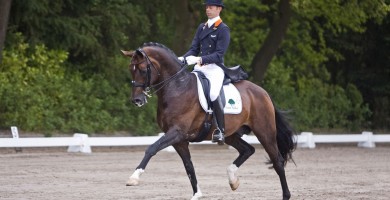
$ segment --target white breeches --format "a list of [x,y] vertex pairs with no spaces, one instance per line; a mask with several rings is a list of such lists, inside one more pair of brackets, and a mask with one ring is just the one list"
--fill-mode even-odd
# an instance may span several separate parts
[[210,82],[210,99],[211,101],[215,101],[219,95],[220,91],[221,90],[224,78],[224,72],[218,65],[214,64],[213,64],[202,65],[204,66],[195,65],[193,72],[194,71],[200,71],[204,73],[207,78]]

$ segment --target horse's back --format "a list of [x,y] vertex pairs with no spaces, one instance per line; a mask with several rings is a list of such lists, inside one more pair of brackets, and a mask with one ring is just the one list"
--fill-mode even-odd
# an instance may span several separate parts
[[271,106],[273,109],[273,105],[270,97],[267,91],[263,88],[249,81],[245,80],[243,80],[234,84],[240,92],[243,101],[243,105],[250,105],[254,106],[260,104],[266,104],[267,106]]

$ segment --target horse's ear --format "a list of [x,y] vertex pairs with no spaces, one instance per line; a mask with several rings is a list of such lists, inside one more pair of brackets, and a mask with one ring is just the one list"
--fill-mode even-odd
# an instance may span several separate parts
[[134,51],[129,51],[121,50],[122,54],[125,56],[132,57],[134,53]]

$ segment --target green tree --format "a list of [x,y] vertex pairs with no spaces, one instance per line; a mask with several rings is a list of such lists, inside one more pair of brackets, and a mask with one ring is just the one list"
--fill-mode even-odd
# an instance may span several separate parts
[[130,89],[128,84],[122,82],[120,91],[113,87],[109,82],[98,75],[85,79],[77,72],[66,72],[64,63],[67,58],[67,53],[60,50],[49,50],[43,45],[32,46],[24,42],[20,34],[13,35],[15,44],[4,50],[4,61],[0,68],[0,128],[7,128],[13,125],[19,126],[22,130],[31,131],[42,131],[49,134],[59,131],[65,133],[83,132],[88,133],[111,132],[119,130],[127,130],[141,134],[149,134],[156,133],[157,129],[155,123],[145,126],[150,121],[156,120],[149,115],[154,107],[147,108],[142,111],[128,105],[127,96]]
[[[388,127],[389,121],[389,82],[388,54],[389,48],[389,7],[387,2],[383,0],[340,1],[304,0],[293,1],[281,0],[230,0],[225,2],[226,7],[222,14],[222,18],[231,28],[231,43],[225,59],[225,65],[242,64],[252,75],[251,80],[260,84],[269,91],[278,106],[294,111],[296,125],[300,130],[316,128],[343,128],[356,129],[371,118],[373,127]],[[8,61],[15,51],[13,45],[19,43],[14,33],[20,32],[25,36],[28,47],[21,58],[29,60],[26,68],[38,68],[42,73],[46,69],[38,63],[30,66],[32,53],[47,54],[49,63],[58,63],[59,59],[51,55],[51,51],[67,53],[69,58],[60,62],[61,70],[54,70],[53,74],[59,74],[61,85],[68,89],[58,91],[68,98],[59,103],[64,108],[54,107],[63,122],[53,125],[58,130],[88,130],[92,131],[128,130],[146,134],[156,131],[155,123],[155,104],[151,103],[141,109],[131,106],[127,100],[130,95],[128,65],[129,61],[120,55],[120,49],[134,49],[146,42],[153,41],[162,43],[171,48],[179,55],[188,49],[197,25],[206,20],[204,14],[203,0],[167,0],[151,1],[117,0],[104,1],[100,0],[77,1],[73,0],[56,1],[21,0],[13,1],[7,35],[6,46]],[[8,108],[5,100],[0,102],[4,109]],[[0,89],[4,94],[6,87],[2,85]],[[373,112],[372,119],[367,104]],[[47,93],[55,98],[55,93]],[[51,101],[51,97],[44,97]]]
[[[30,44],[44,43],[48,48],[61,49],[69,52],[70,69],[80,71],[84,74],[89,76],[96,73],[100,73],[109,75],[118,68],[115,64],[109,63],[108,57],[112,57],[119,54],[121,48],[139,45],[146,40],[145,36],[151,31],[151,25],[149,20],[139,5],[135,5],[125,0],[111,0],[107,1],[99,0],[80,1],[72,0],[59,1],[43,0],[22,0],[16,1],[12,5],[10,24],[10,31],[22,32],[26,37]],[[112,76],[120,75],[122,73],[114,73]]]
[[2,61],[2,51],[4,46],[4,42],[6,37],[6,33],[8,24],[9,13],[11,6],[12,0],[3,0],[1,1],[0,2],[0,64]]

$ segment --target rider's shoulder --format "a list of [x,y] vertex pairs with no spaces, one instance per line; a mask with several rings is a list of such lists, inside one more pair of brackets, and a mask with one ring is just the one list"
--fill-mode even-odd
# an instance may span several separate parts
[[221,28],[226,28],[230,29],[228,25],[223,22],[219,25]]

